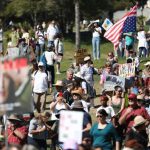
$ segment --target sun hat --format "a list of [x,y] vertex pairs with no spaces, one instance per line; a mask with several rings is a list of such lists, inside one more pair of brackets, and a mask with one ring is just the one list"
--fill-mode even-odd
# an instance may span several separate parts
[[136,127],[145,123],[146,122],[146,118],[145,120],[142,116],[138,115],[140,116],[136,116],[134,119],[133,127]]
[[148,62],[143,65],[147,66],[150,65],[150,61],[148,61]]
[[63,81],[62,80],[58,80],[57,79],[56,84],[53,85],[55,86],[63,86]]
[[21,120],[19,115],[13,114],[9,116],[8,120],[11,121],[17,121],[21,122],[23,120]]
[[82,79],[84,78],[82,77],[80,72],[76,72],[78,73],[74,74],[74,76]]
[[39,62],[38,65],[39,66],[44,66],[44,63],[43,62]]
[[70,93],[72,94],[76,94],[81,96],[81,98],[83,93],[82,89],[76,89],[78,90],[74,90]]
[[84,61],[87,61],[91,59],[90,56],[86,56],[84,59]]
[[133,93],[130,93],[128,97],[128,99],[135,99],[136,100],[137,99],[137,95]]
[[84,108],[82,102],[79,100],[75,101],[74,102],[72,108],[73,109],[79,109]]

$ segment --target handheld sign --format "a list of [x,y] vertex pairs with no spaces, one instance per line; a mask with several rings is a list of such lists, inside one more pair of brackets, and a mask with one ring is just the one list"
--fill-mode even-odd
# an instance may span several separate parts
[[113,26],[113,23],[107,18],[106,18],[103,23],[102,26],[106,31],[112,26]]

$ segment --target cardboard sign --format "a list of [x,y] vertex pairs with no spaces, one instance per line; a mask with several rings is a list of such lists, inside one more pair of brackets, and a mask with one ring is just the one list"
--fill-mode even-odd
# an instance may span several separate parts
[[113,26],[113,23],[107,18],[106,18],[103,23],[102,26],[106,31],[112,26]]
[[15,47],[11,47],[13,48],[9,48],[7,49],[8,53],[8,57],[10,58],[14,58],[19,56],[19,48]]
[[125,64],[120,64],[119,67],[119,76],[127,78],[135,76],[135,63],[127,63]]
[[32,112],[33,110],[33,105],[31,93],[31,88],[29,72],[28,61],[26,58],[22,57],[23,58],[7,59],[0,61],[0,104],[0,112],[1,114],[6,113],[25,113]]
[[82,140],[83,120],[83,112],[71,111],[61,111],[60,114],[59,131],[59,141],[62,142],[66,142],[68,140],[73,140],[77,142],[79,144],[81,144]]
[[87,55],[88,56],[87,50],[85,49],[80,49],[76,52],[75,52],[74,56],[77,64],[80,64],[84,62],[84,59]]
[[107,74],[106,79],[104,83],[104,89],[107,91],[114,91],[114,87],[118,85],[118,86],[122,87],[123,90],[125,86],[125,78],[123,77],[112,75],[108,75]]

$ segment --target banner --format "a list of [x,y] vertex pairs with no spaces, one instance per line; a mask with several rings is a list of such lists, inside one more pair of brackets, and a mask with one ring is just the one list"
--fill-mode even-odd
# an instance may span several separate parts
[[71,111],[61,111],[60,113],[59,130],[59,141],[61,142],[65,142],[69,140],[73,140],[77,142],[79,144],[81,144],[82,140],[82,136],[83,124],[83,112]]
[[19,48],[17,47],[11,47],[13,48],[9,48],[7,49],[8,53],[8,57],[10,58],[14,58],[19,56]]
[[125,64],[120,64],[119,67],[119,76],[127,78],[135,76],[135,63],[127,63]]
[[28,61],[26,58],[22,57],[22,58],[0,60],[0,114],[9,113],[25,113],[32,112],[33,110],[33,103],[31,93],[31,85],[29,73]]
[[106,31],[112,26],[113,26],[113,23],[107,18],[106,18],[103,23],[102,26]]
[[124,89],[125,85],[125,78],[123,77],[112,75],[108,75],[107,74],[106,79],[104,83],[104,89],[107,91],[114,91],[114,87],[117,86],[123,87],[121,88]]

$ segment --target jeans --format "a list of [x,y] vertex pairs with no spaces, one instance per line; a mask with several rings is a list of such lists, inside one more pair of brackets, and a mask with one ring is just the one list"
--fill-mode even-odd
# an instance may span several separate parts
[[38,63],[40,60],[40,58],[43,53],[45,50],[45,44],[36,44],[36,51],[35,49],[36,56]]
[[93,53],[93,57],[94,59],[98,59],[99,61],[100,57],[100,37],[93,37],[92,40]]
[[148,50],[144,47],[139,47],[139,57],[142,57],[142,54],[145,58],[146,57],[147,51]]

